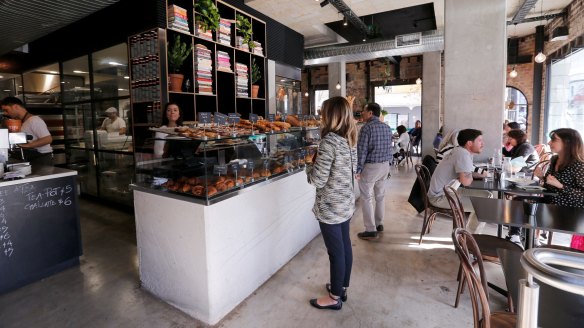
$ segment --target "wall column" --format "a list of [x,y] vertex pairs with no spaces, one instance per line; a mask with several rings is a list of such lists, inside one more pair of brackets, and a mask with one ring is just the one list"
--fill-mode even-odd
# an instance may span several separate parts
[[506,0],[494,0],[490,1],[478,0],[459,1],[455,0],[445,0],[445,57],[444,124],[449,129],[459,129],[472,128],[482,130],[485,144],[482,154],[475,156],[475,160],[481,160],[490,157],[495,149],[502,149],[502,130],[507,56],[506,55]]
[[422,157],[429,154],[434,156],[433,145],[433,140],[441,125],[441,85],[441,51],[423,53],[422,91],[422,110],[421,114],[423,131],[422,138]]
[[[329,97],[340,96],[346,96],[346,64],[345,60],[340,62],[332,63],[328,64],[328,79]],[[341,84],[340,90],[337,90],[336,87],[337,83]]]

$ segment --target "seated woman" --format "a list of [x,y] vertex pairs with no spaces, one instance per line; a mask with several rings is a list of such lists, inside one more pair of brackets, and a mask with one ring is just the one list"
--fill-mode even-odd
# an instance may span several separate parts
[[[165,111],[162,120],[163,125],[161,126],[162,128],[169,127],[177,127],[182,125],[182,111],[176,103],[171,102],[166,105]],[[155,136],[154,149],[154,158],[161,158],[165,156],[166,150],[165,151],[166,142],[159,139],[166,139],[167,134],[160,132],[156,132]]]
[[[556,195],[544,197],[546,202],[562,206],[571,207],[584,208],[584,148],[582,138],[577,130],[566,128],[553,130],[550,134],[550,138],[549,145],[552,152],[557,154],[552,157],[548,171],[544,173],[539,168],[534,171],[534,175],[544,180],[544,187],[550,191],[558,193]],[[572,236],[571,247],[584,251],[584,236]]]
[[403,159],[405,159],[405,151],[407,148],[410,141],[410,137],[407,132],[407,128],[403,125],[397,127],[398,138],[395,143],[393,151],[393,157],[398,160],[398,164],[402,163]]
[[504,156],[511,157],[512,159],[520,157],[524,158],[526,165],[526,169],[535,166],[539,161],[539,157],[535,149],[531,144],[527,142],[527,137],[526,133],[521,130],[511,130],[507,133],[509,145],[513,146],[509,152],[503,146],[502,152]]

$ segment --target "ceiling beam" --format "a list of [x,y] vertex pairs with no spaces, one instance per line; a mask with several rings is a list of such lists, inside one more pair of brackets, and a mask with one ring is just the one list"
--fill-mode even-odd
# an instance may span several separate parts
[[[562,12],[558,13],[552,14],[546,14],[544,15],[527,18],[526,18],[519,22],[517,24],[533,22],[538,21],[547,20],[551,20],[557,17],[563,16],[565,14]],[[512,21],[507,21],[507,25],[511,25],[516,24]]]

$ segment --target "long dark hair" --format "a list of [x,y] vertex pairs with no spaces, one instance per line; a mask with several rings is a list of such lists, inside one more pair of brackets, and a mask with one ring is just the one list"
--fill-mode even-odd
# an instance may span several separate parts
[[167,126],[169,123],[169,121],[166,113],[170,105],[176,105],[179,110],[179,117],[176,122],[177,126],[182,126],[183,120],[182,110],[180,106],[176,103],[174,102],[170,102],[168,103],[167,103],[163,112],[162,123],[162,125]]
[[584,162],[584,148],[582,139],[580,133],[576,130],[568,128],[562,128],[551,131],[549,135],[552,140],[555,137],[559,138],[563,143],[562,150],[561,154],[558,154],[558,169],[562,169],[573,164],[575,161]]

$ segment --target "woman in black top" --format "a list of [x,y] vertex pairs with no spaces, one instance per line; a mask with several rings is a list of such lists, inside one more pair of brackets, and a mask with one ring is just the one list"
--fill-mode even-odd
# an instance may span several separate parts
[[[547,190],[557,193],[557,195],[546,197],[547,202],[562,206],[584,208],[584,148],[582,138],[577,130],[566,128],[551,131],[549,145],[552,152],[557,154],[551,158],[549,170],[545,174],[539,168],[533,173],[537,176],[542,179]],[[573,236],[572,239],[571,247],[580,249],[584,249],[584,236]]]
[[539,157],[535,149],[531,144],[527,142],[527,135],[521,130],[510,130],[507,135],[509,144],[514,147],[508,152],[503,146],[502,152],[504,156],[510,157],[513,159],[519,157],[523,157],[526,163],[526,167],[532,167],[536,165],[539,161]]

